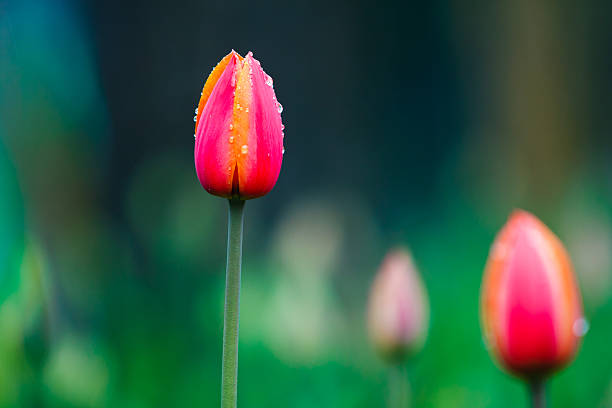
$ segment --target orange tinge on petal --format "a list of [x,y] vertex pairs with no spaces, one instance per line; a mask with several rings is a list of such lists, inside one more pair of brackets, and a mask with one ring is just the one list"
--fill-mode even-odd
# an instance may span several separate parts
[[233,50],[227,55],[214,67],[206,81],[202,90],[201,95],[198,106],[195,127],[195,131],[197,131],[198,126],[201,116],[203,110],[217,82],[232,58],[233,57],[237,58],[240,62],[244,58]]

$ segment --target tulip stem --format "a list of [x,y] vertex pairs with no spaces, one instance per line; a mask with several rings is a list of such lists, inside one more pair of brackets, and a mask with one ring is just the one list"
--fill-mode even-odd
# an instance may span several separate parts
[[245,201],[237,199],[230,199],[229,203],[226,281],[224,316],[223,350],[222,367],[222,385],[221,408],[235,408],[237,404],[238,345],[239,325],[239,303],[241,279],[241,271],[243,228],[243,212]]
[[546,395],[545,384],[544,380],[540,379],[535,379],[530,382],[530,391],[532,403],[532,408],[546,408]]
[[408,408],[408,383],[406,366],[401,363],[390,365],[389,370],[389,408]]

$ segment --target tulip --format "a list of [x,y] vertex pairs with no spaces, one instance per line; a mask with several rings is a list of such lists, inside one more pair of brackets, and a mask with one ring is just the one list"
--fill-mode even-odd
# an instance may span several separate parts
[[211,194],[227,198],[251,199],[265,195],[274,187],[279,175],[284,150],[283,145],[283,128],[281,116],[282,107],[276,99],[272,80],[263,70],[260,64],[250,51],[245,58],[233,51],[218,63],[205,83],[194,119],[196,123],[194,158],[197,175],[202,186]]
[[481,318],[486,342],[499,363],[510,372],[528,381],[532,386],[534,406],[544,406],[543,383],[547,376],[567,365],[575,355],[586,325],[583,315],[581,298],[570,259],[562,243],[544,224],[531,214],[524,211],[515,211],[497,237],[491,249],[484,276],[481,297]]
[[371,289],[368,311],[368,323],[370,336],[375,346],[384,358],[392,360],[400,360],[419,351],[422,347],[427,334],[428,316],[428,302],[424,287],[410,255],[406,250],[396,249],[388,254],[383,261]]
[[226,408],[236,408],[237,398],[238,340],[243,224],[243,212],[245,200],[265,195],[274,187],[279,175],[283,153],[283,127],[280,115],[283,107],[277,102],[271,80],[250,51],[244,58],[233,51],[218,63],[209,76],[204,86],[194,120],[196,124],[194,157],[197,176],[201,184],[209,193],[229,199],[228,240],[223,342],[221,407]]
[[397,249],[388,253],[381,265],[372,286],[369,299],[367,320],[370,337],[379,354],[390,364],[390,371],[391,405],[399,407],[407,404],[405,371],[403,366],[407,358],[420,350],[423,346],[427,334],[429,315],[429,306],[426,291],[409,252],[403,249]]

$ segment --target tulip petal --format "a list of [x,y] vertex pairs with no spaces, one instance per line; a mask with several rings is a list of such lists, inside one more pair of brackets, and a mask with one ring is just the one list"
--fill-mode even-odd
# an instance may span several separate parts
[[228,198],[232,196],[232,182],[237,160],[232,149],[230,123],[231,125],[234,99],[234,87],[236,79],[237,64],[241,64],[236,53],[232,53],[225,67],[215,83],[211,82],[212,90],[204,105],[196,131],[196,139],[194,153],[197,175],[203,187],[212,194]]
[[232,50],[229,54],[224,57],[215,67],[211,72],[204,85],[199,102],[198,107],[195,128],[196,132],[197,131],[198,126],[201,115],[204,108],[214,88],[225,69],[232,59],[236,58],[240,61],[242,61],[243,57],[239,55],[239,54]]
[[283,141],[282,121],[274,91],[259,62],[253,58],[253,54],[249,52],[243,62],[243,66],[238,77],[239,88],[236,93],[234,124],[240,131],[239,139],[240,143],[235,147],[238,153],[236,157],[240,190],[240,197],[245,198],[252,198],[264,195],[274,187],[279,175],[282,161]]
[[501,319],[507,324],[505,337],[508,357],[514,364],[526,367],[531,366],[538,367],[554,359],[557,352],[557,341],[555,330],[555,316],[550,312],[555,310],[552,297],[551,278],[546,264],[541,252],[534,248],[535,243],[532,238],[528,236],[529,231],[521,230],[515,239],[514,248],[507,262],[504,287],[505,291],[501,308]]
[[553,296],[554,306],[558,354],[570,358],[574,355],[580,339],[574,329],[574,325],[578,319],[582,318],[583,313],[582,306],[582,300],[570,258],[559,238],[555,235],[542,223],[536,218],[531,216],[533,222],[541,232],[538,236],[542,241],[548,243],[546,257],[549,273],[555,273],[556,279],[551,279],[555,296]]

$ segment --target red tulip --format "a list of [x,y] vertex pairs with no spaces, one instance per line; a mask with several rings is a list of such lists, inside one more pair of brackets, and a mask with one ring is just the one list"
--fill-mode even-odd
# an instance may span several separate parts
[[516,211],[496,238],[491,250],[484,277],[481,300],[481,313],[485,339],[495,355],[504,367],[515,374],[528,379],[540,379],[567,364],[575,355],[586,323],[583,317],[581,296],[574,275],[570,259],[560,240],[536,217],[524,211]]
[[408,252],[402,249],[391,251],[385,258],[372,285],[368,308],[368,327],[371,339],[382,356],[391,360],[399,360],[419,350],[422,346],[426,337],[429,314],[429,306],[425,288]]
[[272,85],[272,80],[262,69],[259,61],[255,60],[250,51],[245,58],[233,51],[218,63],[209,76],[204,86],[195,119],[196,125],[194,157],[197,175],[203,187],[212,194],[228,198],[249,199],[265,195],[274,187],[279,175],[283,152],[283,126],[281,120],[282,107],[277,101]]

